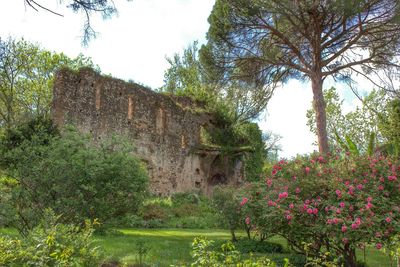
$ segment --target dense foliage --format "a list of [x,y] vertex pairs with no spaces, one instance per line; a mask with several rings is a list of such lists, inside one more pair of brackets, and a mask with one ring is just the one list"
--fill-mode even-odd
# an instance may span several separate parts
[[[147,175],[141,163],[131,155],[131,147],[125,142],[118,138],[93,143],[89,135],[83,135],[72,129],[66,129],[61,137],[49,135],[50,129],[33,132],[31,136],[26,137],[23,133],[28,127],[23,125],[16,129],[9,131],[1,141],[3,153],[0,158],[6,175],[14,179],[15,183],[9,184],[10,198],[6,205],[11,205],[14,209],[14,213],[8,216],[9,223],[18,228],[23,234],[34,227],[41,219],[46,208],[52,208],[57,214],[61,214],[60,221],[78,223],[84,218],[98,219],[103,223],[114,217],[137,211],[146,194],[147,184]],[[10,149],[9,144],[16,145]],[[51,124],[47,124],[52,129]]]
[[[382,136],[381,132],[378,126],[380,118],[382,118],[388,98],[384,91],[372,91],[360,101],[360,106],[356,107],[355,110],[346,113],[343,111],[344,107],[344,100],[340,98],[336,88],[332,87],[324,91],[324,98],[326,102],[327,124],[327,130],[331,146],[348,150],[350,149],[348,142],[354,143],[357,147],[358,151],[362,153],[367,153],[370,146],[370,142],[374,142],[374,147],[382,145],[386,141]],[[315,111],[311,109],[307,111],[307,124],[311,132],[316,134],[317,130],[315,126]]]
[[62,67],[67,67],[71,69],[76,70],[82,67],[88,67],[97,68],[89,58],[80,55],[75,58],[70,58],[62,53],[51,52],[41,48],[38,44],[30,43],[22,39],[20,40],[10,38],[5,40],[0,39],[0,127],[5,127],[10,128],[25,120],[34,116],[42,115],[49,115],[52,97],[53,80],[55,72]]
[[378,250],[385,246],[400,230],[399,226],[400,200],[398,175],[400,171],[399,161],[384,157],[353,156],[348,154],[325,157],[314,155],[307,157],[300,157],[290,161],[282,160],[274,166],[271,176],[266,179],[265,184],[252,188],[251,193],[246,200],[247,215],[260,233],[277,234],[285,237],[294,249],[304,252],[303,242],[312,245],[307,253],[316,256],[322,251],[326,250],[336,257],[343,257],[346,266],[355,266],[356,259],[355,248],[373,244]]
[[[276,145],[274,141],[270,142],[269,135],[264,135],[256,123],[251,122],[251,120],[257,118],[265,108],[271,95],[258,88],[257,90],[249,84],[243,83],[227,83],[221,84],[215,81],[217,73],[205,69],[199,58],[199,54],[197,46],[197,41],[193,45],[184,50],[183,55],[176,54],[172,59],[168,58],[170,66],[165,73],[164,86],[160,88],[160,92],[182,96],[189,97],[201,102],[203,106],[203,110],[212,114],[215,119],[215,127],[203,134],[203,144],[213,146],[214,149],[219,148],[221,152],[233,158],[238,157],[244,158],[245,166],[245,175],[247,180],[252,181],[259,180],[268,152],[267,147],[271,150],[275,149]],[[268,141],[268,146],[264,143]]]
[[213,206],[211,201],[208,197],[194,193],[176,193],[168,197],[159,197],[147,198],[144,202],[143,206],[140,207],[138,212],[115,218],[112,223],[116,226],[120,227],[151,228],[174,228],[209,229],[217,229],[225,227],[225,224],[222,222],[217,210]]
[[[246,258],[237,251],[235,247],[232,243],[226,243],[221,246],[221,251],[214,250],[212,245],[213,241],[208,241],[210,240],[200,238],[196,238],[192,244],[192,253],[193,261],[191,266],[218,267],[228,266],[247,267],[277,267],[276,263],[267,258],[263,257],[255,258]],[[289,267],[287,260],[284,266]]]
[[237,192],[237,188],[231,187],[214,187],[213,198],[213,203],[221,215],[221,218],[225,223],[231,233],[231,237],[232,241],[238,241],[235,235],[235,231],[245,222],[242,218],[241,208],[239,203],[240,196]]
[[396,98],[398,99],[393,99],[386,104],[386,107],[379,121],[378,125],[381,132],[386,141],[382,148],[382,151],[386,151],[388,154],[392,154],[396,156],[400,156],[400,99]]
[[28,234],[25,238],[21,239],[0,235],[0,266],[21,267],[32,267],[79,266],[86,267],[99,266],[101,259],[100,251],[93,245],[92,234],[97,222],[85,221],[83,227],[62,224],[58,223],[58,217],[54,215],[51,211],[47,210],[43,221]]

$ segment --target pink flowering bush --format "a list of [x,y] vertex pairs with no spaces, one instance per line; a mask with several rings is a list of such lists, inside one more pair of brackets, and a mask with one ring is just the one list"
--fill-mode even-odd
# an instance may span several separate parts
[[400,169],[399,162],[383,157],[352,156],[348,154],[324,157],[316,155],[301,157],[288,161],[282,160],[275,165],[270,176],[266,178],[265,183],[251,186],[246,201],[243,205],[246,217],[260,234],[280,235],[286,238],[291,247],[304,253],[304,242],[312,245],[308,252],[316,256],[324,251],[328,251],[336,257],[343,257],[345,266],[356,266],[356,258],[355,249],[370,244],[381,250],[391,238],[400,232]]

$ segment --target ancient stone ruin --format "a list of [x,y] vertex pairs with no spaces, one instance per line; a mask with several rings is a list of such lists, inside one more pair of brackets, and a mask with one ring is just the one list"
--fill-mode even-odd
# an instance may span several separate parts
[[87,133],[91,133],[96,140],[104,139],[116,134],[127,137],[135,147],[135,154],[146,164],[150,179],[150,188],[152,192],[161,195],[166,195],[176,192],[186,192],[198,190],[208,194],[212,191],[213,186],[220,184],[236,184],[241,182],[243,178],[243,169],[241,160],[225,156],[216,149],[208,148],[202,144],[201,132],[206,129],[212,129],[215,125],[213,116],[201,110],[201,104],[195,102],[188,98],[174,97],[158,93],[137,84],[102,76],[90,69],[81,69],[78,73],[65,69],[58,72],[55,78],[52,109],[52,115],[55,123],[61,126],[72,123],[81,131]]

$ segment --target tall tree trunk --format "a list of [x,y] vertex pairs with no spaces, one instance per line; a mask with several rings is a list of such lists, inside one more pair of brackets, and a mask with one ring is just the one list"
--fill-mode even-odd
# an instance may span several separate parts
[[319,151],[320,153],[325,154],[329,152],[328,138],[326,126],[326,111],[325,109],[326,105],[324,99],[322,88],[323,84],[323,80],[321,75],[317,74],[311,78],[313,95],[313,104],[316,115],[316,121],[318,141]]

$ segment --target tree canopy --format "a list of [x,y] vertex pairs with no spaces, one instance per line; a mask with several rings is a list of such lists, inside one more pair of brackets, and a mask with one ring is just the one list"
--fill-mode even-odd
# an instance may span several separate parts
[[316,117],[319,151],[324,153],[329,151],[326,123],[325,103],[322,90],[324,80],[330,76],[342,80],[350,80],[353,73],[366,75],[380,68],[398,68],[400,27],[398,20],[399,1],[393,0],[358,0],[352,1],[330,0],[217,0],[209,19],[210,27],[207,35],[208,43],[201,51],[202,57],[213,68],[219,70],[222,78],[250,80],[261,87],[278,81],[284,82],[291,78],[311,80]]
[[64,67],[68,67],[75,70],[84,67],[93,67],[99,69],[92,63],[91,59],[80,55],[76,58],[72,59],[62,53],[51,52],[41,48],[39,45],[28,42],[24,40],[17,40],[10,38],[6,40],[0,40],[0,127],[4,127],[8,128],[16,124],[18,121],[31,115],[49,115],[52,96],[53,77],[57,69]]

